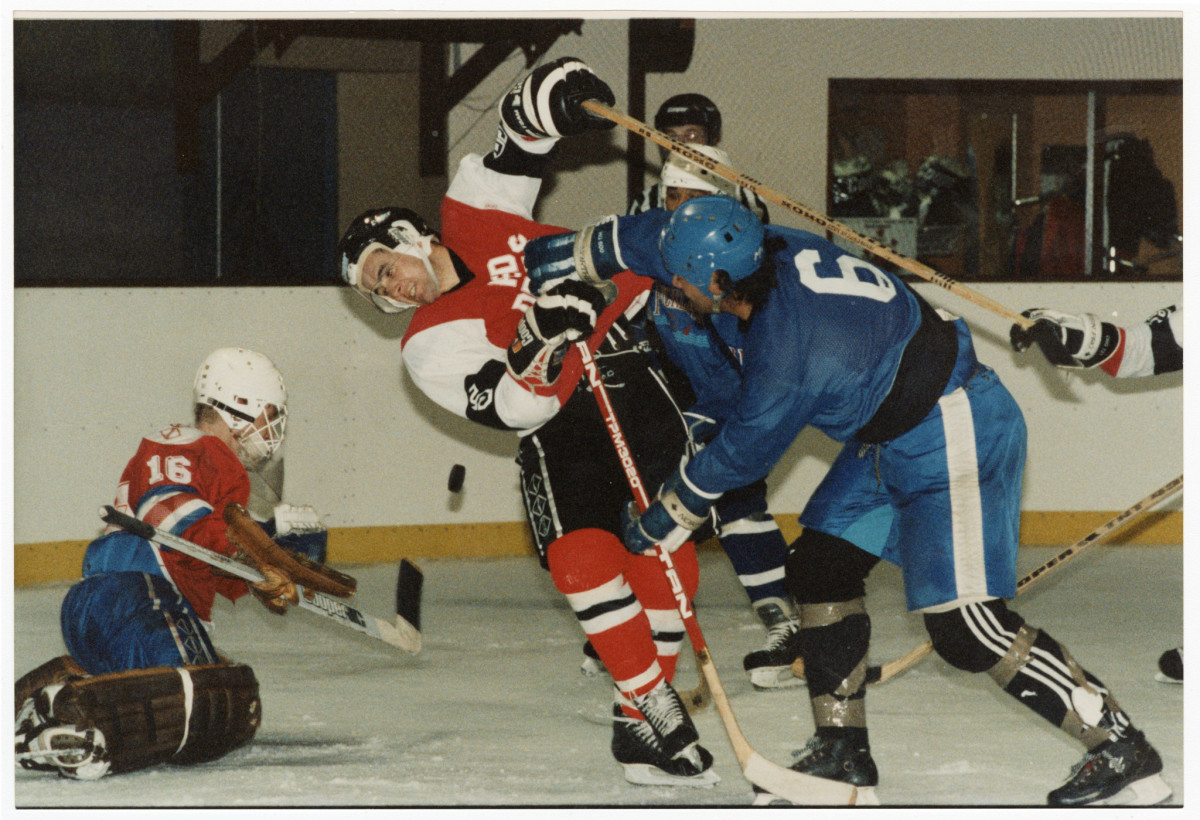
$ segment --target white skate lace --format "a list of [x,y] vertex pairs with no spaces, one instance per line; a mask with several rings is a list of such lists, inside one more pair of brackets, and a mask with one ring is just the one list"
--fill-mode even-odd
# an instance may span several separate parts
[[792,634],[798,630],[800,625],[795,621],[786,620],[777,623],[769,627],[764,650],[769,651],[774,651],[785,646]]
[[635,699],[635,703],[651,725],[664,737],[669,735],[684,723],[684,712],[678,698],[670,687],[664,683],[657,687],[642,698]]

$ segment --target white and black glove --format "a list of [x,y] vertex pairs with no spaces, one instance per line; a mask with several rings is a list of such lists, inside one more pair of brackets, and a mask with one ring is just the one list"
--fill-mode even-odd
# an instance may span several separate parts
[[506,129],[516,136],[534,139],[555,138],[578,135],[589,129],[605,129],[614,127],[615,123],[590,113],[581,104],[586,100],[595,100],[612,106],[615,101],[613,91],[586,64],[574,57],[564,57],[539,67],[520,81],[505,95],[500,104],[501,119]]
[[1122,336],[1117,325],[1099,320],[1095,315],[1088,313],[1077,315],[1041,308],[1024,310],[1021,314],[1035,322],[1028,330],[1015,324],[1010,329],[1010,341],[1014,350],[1021,352],[1036,342],[1049,362],[1059,367],[1088,368],[1100,365],[1117,351]]
[[552,386],[561,371],[563,358],[570,344],[591,334],[605,306],[605,299],[597,289],[576,280],[565,280],[538,297],[519,322],[516,337],[507,350],[507,369],[512,376],[535,392],[541,393]]

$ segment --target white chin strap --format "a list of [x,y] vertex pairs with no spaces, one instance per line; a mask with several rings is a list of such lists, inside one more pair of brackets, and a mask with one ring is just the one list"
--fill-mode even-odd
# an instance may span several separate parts
[[417,305],[399,301],[384,295],[374,293],[361,287],[361,264],[371,252],[381,249],[417,258],[422,262],[431,280],[437,281],[431,262],[432,244],[432,236],[421,236],[416,242],[404,241],[390,248],[381,243],[371,243],[363,251],[356,262],[348,268],[354,289],[370,301],[382,312],[393,314],[419,306]]

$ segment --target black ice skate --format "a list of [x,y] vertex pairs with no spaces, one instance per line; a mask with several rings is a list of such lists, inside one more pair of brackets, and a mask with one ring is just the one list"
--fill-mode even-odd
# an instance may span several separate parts
[[[804,748],[793,753],[794,763],[789,767],[795,771],[818,777],[852,784],[857,787],[858,795],[855,805],[875,806],[880,805],[874,789],[878,784],[878,771],[869,750],[865,745],[856,745],[847,738],[815,735],[809,740]],[[757,794],[754,802],[755,806],[790,805],[787,800],[754,787]]]
[[788,615],[778,604],[765,604],[757,608],[758,615],[768,630],[765,646],[746,655],[743,662],[744,668],[749,675],[753,686],[758,689],[772,689],[803,685],[806,681],[793,675],[791,669],[792,662],[800,655],[800,623],[794,616]]
[[1158,671],[1155,676],[1156,680],[1164,683],[1183,684],[1183,670],[1182,647],[1165,651],[1158,660]]
[[1084,758],[1075,766],[1068,781],[1048,795],[1048,805],[1066,807],[1095,806],[1139,806],[1156,805],[1165,801],[1171,796],[1172,790],[1161,776],[1163,765],[1158,754],[1140,731],[1129,729],[1125,737],[1118,740],[1109,740],[1085,754]]
[[720,779],[711,769],[713,757],[699,742],[698,734],[678,695],[665,680],[647,694],[633,699],[634,706],[646,717],[643,721],[626,716],[619,706],[614,706],[612,750],[615,759],[623,766],[628,782],[647,785],[713,786]]

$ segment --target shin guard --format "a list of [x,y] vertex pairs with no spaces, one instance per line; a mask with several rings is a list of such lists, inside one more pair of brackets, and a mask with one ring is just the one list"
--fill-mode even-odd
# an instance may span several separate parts
[[985,672],[1009,695],[1090,749],[1109,739],[1119,739],[1130,726],[1130,720],[1100,681],[1082,668],[1062,645],[1048,634],[1028,624],[1001,600],[967,604],[946,612],[926,615],[925,620],[936,650],[949,664],[969,672]]
[[845,602],[801,605],[799,611],[801,626],[801,645],[815,724],[818,730],[838,727],[866,729],[865,699],[866,657],[870,635],[870,623],[863,600],[859,598]]

